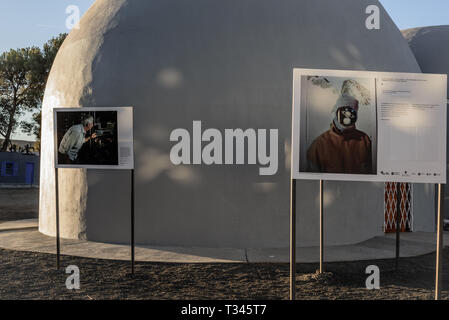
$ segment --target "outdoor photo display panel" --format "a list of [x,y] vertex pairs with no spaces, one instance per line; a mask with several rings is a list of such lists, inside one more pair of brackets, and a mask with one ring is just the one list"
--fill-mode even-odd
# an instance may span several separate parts
[[62,108],[54,109],[55,155],[55,164],[56,168],[79,168],[102,169],[134,169],[133,148],[133,107],[120,107],[118,108]]
[[446,75],[309,69],[294,69],[293,92],[292,179],[407,182],[428,183],[446,183],[446,139],[447,79]]

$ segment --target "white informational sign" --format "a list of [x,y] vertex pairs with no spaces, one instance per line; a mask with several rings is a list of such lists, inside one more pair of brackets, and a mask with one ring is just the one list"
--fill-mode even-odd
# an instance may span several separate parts
[[447,75],[358,71],[323,70],[317,69],[294,69],[293,92],[292,176],[293,179],[333,180],[428,183],[446,183],[446,149]]
[[76,168],[99,169],[134,169],[133,130],[133,107],[115,107],[113,108],[60,108],[54,109],[55,168]]

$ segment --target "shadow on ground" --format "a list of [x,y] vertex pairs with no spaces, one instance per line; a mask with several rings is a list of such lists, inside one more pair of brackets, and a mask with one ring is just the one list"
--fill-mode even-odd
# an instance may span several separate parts
[[[55,256],[50,254],[12,251],[0,249],[0,299],[195,299],[288,299],[289,291],[289,264],[258,264],[237,263],[233,264],[197,264],[137,263],[135,276],[130,275],[130,263],[125,261],[103,260],[66,256],[62,256],[62,266],[75,265],[80,268],[81,282],[81,290],[69,291],[65,285],[67,275],[65,269],[55,270]],[[379,260],[356,262],[345,262],[329,263],[325,265],[328,273],[323,277],[313,276],[318,264],[298,264],[297,283],[297,299],[433,299],[435,255],[430,254],[418,257],[401,259],[399,272],[394,269],[394,260]],[[365,285],[366,277],[365,270],[368,265],[376,265],[381,269],[380,290],[366,290]],[[444,285],[442,299],[449,299],[449,285]],[[444,269],[444,284],[449,282],[449,268]],[[444,249],[445,265],[449,264],[449,249]]]

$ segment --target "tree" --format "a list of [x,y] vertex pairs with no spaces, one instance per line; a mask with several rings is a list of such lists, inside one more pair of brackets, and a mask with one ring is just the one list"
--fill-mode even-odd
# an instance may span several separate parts
[[44,44],[41,54],[41,61],[33,67],[34,71],[35,81],[38,85],[37,87],[39,98],[39,104],[37,107],[37,112],[33,113],[31,122],[22,121],[21,126],[23,132],[35,135],[37,139],[36,143],[39,150],[40,148],[41,126],[41,109],[45,88],[51,68],[58,52],[68,34],[63,33]]
[[0,134],[5,138],[0,151],[6,151],[9,144],[11,135],[18,125],[17,119],[27,110],[31,110],[38,102],[37,89],[33,81],[34,77],[31,71],[33,64],[38,62],[32,60],[39,59],[40,51],[37,47],[14,50],[14,48],[8,52],[4,53],[0,56]]
[[31,122],[22,121],[21,125],[22,131],[33,135],[37,137],[36,142],[34,146],[33,146],[36,150],[40,150],[41,125],[41,118],[42,112],[40,109],[39,112],[37,112],[33,113],[32,117]]
[[[60,34],[59,36],[50,40],[43,46],[43,50],[35,47],[13,50],[3,53],[0,57],[0,135],[4,137],[4,141],[2,146],[0,146],[0,151],[6,151],[11,139],[12,132],[20,126],[24,132],[35,134],[40,141],[40,110],[46,84],[50,70],[57,53],[67,34]],[[38,110],[34,113],[32,122],[23,122],[21,123],[17,120],[26,112],[31,112]]]

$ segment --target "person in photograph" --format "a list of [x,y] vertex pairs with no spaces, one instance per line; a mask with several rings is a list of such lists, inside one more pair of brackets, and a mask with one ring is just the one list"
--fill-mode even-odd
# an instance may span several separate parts
[[356,123],[358,119],[359,101],[353,97],[347,94],[342,94],[338,100],[334,110],[334,117],[329,129],[313,141],[307,152],[307,158],[311,172],[334,173],[359,174],[372,174],[372,146],[371,141],[367,134],[361,131],[356,129]]
[[89,137],[86,138],[86,133],[91,130],[93,126],[94,120],[92,116],[88,116],[82,120],[80,124],[70,127],[68,131],[64,135],[62,140],[59,146],[58,153],[59,153],[58,158],[60,164],[72,164],[76,163],[78,156],[78,151],[82,148],[83,144],[87,142],[92,139],[95,139],[97,135],[94,133]]

